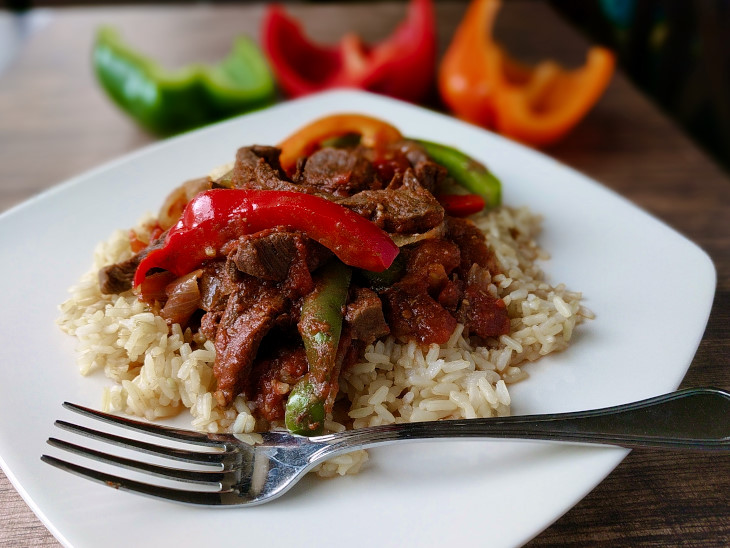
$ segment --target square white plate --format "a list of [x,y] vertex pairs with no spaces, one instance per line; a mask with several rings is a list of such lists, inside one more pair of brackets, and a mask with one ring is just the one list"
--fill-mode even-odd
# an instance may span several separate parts
[[57,305],[67,298],[66,290],[90,267],[93,247],[115,229],[133,226],[145,211],[156,211],[168,191],[181,182],[233,159],[237,147],[250,144],[274,144],[308,121],[333,112],[364,112],[389,120],[406,135],[452,144],[486,163],[503,181],[505,204],[528,206],[545,217],[541,243],[553,258],[543,265],[551,281],[584,293],[586,304],[598,317],[578,328],[571,348],[526,367],[531,377],[511,388],[514,414],[558,412],[601,407],[648,398],[677,388],[702,337],[715,289],[715,270],[708,256],[693,243],[598,183],[537,152],[452,118],[386,98],[355,91],[335,91],[284,104],[156,144],[64,183],[0,216],[0,282],[4,296],[0,327],[4,342],[0,350],[0,465],[29,505],[66,547],[128,546],[261,545],[275,539],[275,546],[318,547],[342,543],[350,547],[456,545],[517,546],[535,536],[594,488],[628,453],[620,448],[500,441],[416,444],[373,450],[367,468],[356,476],[324,481],[307,478],[287,496],[257,508],[227,510],[187,507],[118,492],[49,467],[39,460],[42,452],[55,453],[44,441],[57,433],[52,421],[70,416],[59,404],[66,400],[98,408],[104,378],[83,378],[77,373],[73,340],[56,328]]

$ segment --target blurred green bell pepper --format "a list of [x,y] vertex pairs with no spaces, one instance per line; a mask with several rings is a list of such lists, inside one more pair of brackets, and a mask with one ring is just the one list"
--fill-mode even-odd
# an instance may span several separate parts
[[[446,168],[450,176],[460,185],[483,199],[487,207],[492,208],[501,205],[501,181],[482,164],[459,150],[445,145],[423,140],[414,139],[415,142],[421,145],[431,159]],[[453,204],[456,209],[468,210],[470,208],[463,202],[457,204]],[[467,211],[469,215],[481,209]]]
[[97,33],[92,55],[94,71],[101,85],[118,106],[148,130],[158,134],[176,133],[268,105],[274,101],[276,96],[275,82],[264,57],[254,42],[244,37],[237,38],[229,55],[219,63],[212,65],[193,64],[176,71],[166,70],[157,63],[129,47],[114,27],[101,27]]

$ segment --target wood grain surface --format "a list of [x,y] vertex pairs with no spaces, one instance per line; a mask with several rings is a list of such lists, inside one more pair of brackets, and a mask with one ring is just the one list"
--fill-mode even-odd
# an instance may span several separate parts
[[[0,212],[7,209],[65,179],[154,141],[111,105],[94,82],[88,63],[94,28],[108,22],[119,26],[127,39],[172,67],[194,60],[207,61],[223,57],[235,35],[245,33],[257,38],[263,6],[166,5],[157,7],[59,8],[35,14],[48,23],[31,35],[7,73],[0,75]],[[601,102],[569,137],[546,153],[609,186],[699,244],[710,254],[717,268],[718,284],[714,305],[706,332],[682,386],[710,385],[730,389],[730,179],[619,72]],[[686,546],[709,547],[730,546],[730,455],[669,452],[663,453],[634,450],[605,481],[553,525],[528,544],[532,546]],[[499,19],[498,36],[525,61],[549,55],[573,64],[581,59],[587,42],[541,2],[507,2]],[[358,31],[365,39],[376,40],[387,35],[404,13],[403,3],[292,5],[290,11],[303,20],[308,31],[323,41],[336,41],[345,29]],[[58,542],[29,509],[3,474],[0,478],[0,546],[58,546]],[[463,2],[437,4],[441,52],[466,8]],[[667,299],[682,299],[682,287]]]

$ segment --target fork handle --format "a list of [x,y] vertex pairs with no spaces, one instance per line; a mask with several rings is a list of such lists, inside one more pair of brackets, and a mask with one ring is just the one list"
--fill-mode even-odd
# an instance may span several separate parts
[[606,444],[634,448],[730,450],[730,393],[716,388],[695,388],[682,390],[633,403],[589,411],[494,418],[468,419],[386,425],[347,431],[337,435],[337,445],[371,447],[401,440],[420,440],[444,438],[504,438]]

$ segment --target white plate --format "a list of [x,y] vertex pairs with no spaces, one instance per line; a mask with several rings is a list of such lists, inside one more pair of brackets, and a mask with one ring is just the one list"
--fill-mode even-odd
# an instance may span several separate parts
[[359,476],[323,481],[309,478],[282,499],[251,509],[222,510],[188,507],[117,492],[42,464],[40,454],[55,451],[44,443],[50,435],[59,435],[52,422],[70,415],[59,406],[64,399],[98,408],[103,378],[81,378],[75,365],[74,341],[54,326],[58,306],[67,296],[66,290],[90,267],[92,248],[116,228],[132,226],[145,211],[155,211],[168,191],[182,181],[233,159],[236,148],[250,143],[273,144],[309,120],[332,112],[357,111],[388,119],[406,134],[455,145],[486,163],[504,182],[504,203],[529,206],[546,218],[541,243],[553,256],[544,266],[551,280],[580,291],[598,318],[579,327],[571,348],[527,367],[531,378],[511,388],[514,414],[570,411],[618,404],[669,392],[679,385],[697,348],[707,320],[715,287],[715,270],[708,256],[693,243],[594,181],[530,149],[448,117],[390,99],[353,91],[337,91],[294,101],[160,143],[71,180],[0,216],[0,282],[4,296],[0,326],[3,342],[0,352],[0,452],[3,470],[34,511],[65,546],[86,546],[257,545],[275,537],[277,546],[318,547],[342,543],[349,547],[455,545],[517,546],[535,536],[594,488],[628,453],[624,449],[506,441],[415,444],[372,451],[370,464]]

